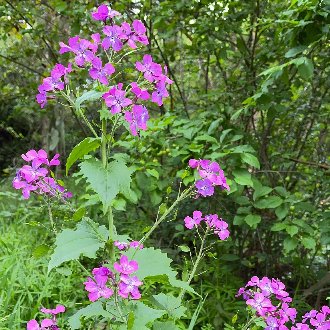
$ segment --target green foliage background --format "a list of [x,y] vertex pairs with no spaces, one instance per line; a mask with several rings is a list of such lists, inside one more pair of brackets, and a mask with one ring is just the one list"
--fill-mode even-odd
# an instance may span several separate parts
[[[159,205],[172,198],[181,177],[186,184],[194,180],[185,170],[188,158],[209,158],[219,162],[230,180],[231,191],[229,195],[219,193],[211,200],[197,200],[193,207],[189,201],[153,235],[153,244],[165,250],[177,264],[177,271],[185,277],[190,264],[189,251],[193,251],[198,240],[182,226],[182,219],[196,209],[217,213],[230,222],[231,238],[227,244],[216,244],[203,263],[193,283],[195,290],[208,297],[198,318],[198,327],[202,329],[222,329],[238,311],[243,316],[243,303],[234,297],[237,289],[252,275],[278,277],[286,283],[301,314],[311,307],[319,307],[329,295],[330,278],[329,143],[329,20],[330,4],[328,0],[254,1],[219,1],[191,0],[145,1],[112,1],[112,7],[127,14],[127,18],[139,17],[145,21],[151,42],[148,51],[159,62],[165,63],[174,82],[170,91],[170,99],[161,107],[153,106],[149,108],[152,118],[147,132],[139,140],[122,131],[117,134],[124,137],[114,147],[125,155],[127,163],[135,169],[131,179],[136,198],[133,207],[123,195],[117,202],[115,216],[122,218],[118,231],[129,234],[138,227],[142,231],[153,222]],[[0,4],[0,164],[2,185],[0,199],[0,284],[0,329],[18,329],[37,312],[40,303],[62,302],[73,308],[84,300],[82,289],[73,296],[71,287],[81,283],[85,275],[78,270],[65,268],[48,278],[46,270],[53,239],[45,217],[45,210],[40,209],[38,201],[20,202],[8,183],[21,163],[20,154],[31,148],[43,148],[52,152],[59,152],[63,161],[76,144],[86,137],[85,126],[60,104],[52,102],[42,111],[35,101],[37,86],[53,65],[59,61],[58,41],[67,41],[69,36],[93,33],[96,24],[86,15],[98,4],[94,1],[32,0],[2,0]],[[59,205],[55,216],[58,226],[74,226],[67,210]],[[192,295],[188,303],[187,320],[197,307],[200,299]],[[88,103],[86,112],[90,120],[99,116]],[[89,216],[102,222],[102,217],[92,205]],[[93,204],[86,193],[77,203]],[[31,269],[38,269],[38,278],[28,277]],[[72,181],[73,192],[79,197],[79,192]],[[65,177],[64,165],[60,174]],[[126,60],[135,62],[134,56]]]

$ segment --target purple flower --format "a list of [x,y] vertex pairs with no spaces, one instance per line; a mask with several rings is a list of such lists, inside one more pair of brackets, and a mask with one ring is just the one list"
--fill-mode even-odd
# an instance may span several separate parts
[[105,21],[110,18],[112,18],[116,16],[120,16],[121,14],[118,12],[112,9],[106,5],[100,5],[97,9],[97,11],[92,13],[92,17],[94,20],[101,21]]
[[111,63],[106,63],[103,68],[102,63],[102,62],[100,58],[96,57],[91,61],[92,67],[89,71],[90,76],[95,80],[99,80],[101,84],[108,85],[108,81],[107,76],[108,76],[112,75],[115,71],[115,69]]
[[278,320],[274,317],[271,316],[267,317],[266,321],[267,325],[265,329],[266,330],[279,330],[279,325]]
[[123,39],[127,40],[128,45],[133,49],[137,48],[136,42],[139,42],[145,45],[149,44],[148,37],[147,39],[146,33],[146,29],[143,23],[139,20],[134,20],[132,24],[133,28],[133,31],[131,28],[130,24],[126,22],[122,23],[122,26],[121,24],[123,34],[122,37]]
[[62,42],[59,43],[61,47],[59,53],[62,54],[68,52],[72,52],[76,55],[75,58],[76,65],[81,67],[82,66],[87,62],[91,62],[95,55],[94,56],[95,50],[95,45],[94,45],[89,41],[85,39],[82,39],[78,36],[77,36],[70,38],[69,41],[68,40],[69,45],[67,45]]
[[200,162],[199,160],[191,159],[190,159],[188,163],[189,167],[195,169],[193,168],[197,168],[199,166]]
[[196,211],[193,212],[193,217],[188,216],[184,218],[185,226],[186,228],[191,229],[196,226],[198,226],[203,219],[202,216],[202,212],[196,210]]
[[143,73],[144,73],[144,78],[149,81],[152,82],[158,78],[162,73],[162,69],[161,65],[153,62],[152,57],[151,55],[147,54],[143,56],[143,63],[139,62],[136,62],[136,66],[137,70]]
[[163,103],[163,98],[165,98],[169,96],[169,94],[166,88],[165,82],[163,81],[159,81],[156,85],[156,89],[152,94],[152,102],[157,103],[160,107]]
[[228,224],[225,221],[221,220],[217,220],[215,224],[215,228],[214,233],[218,235],[220,239],[220,240],[224,240],[228,238],[230,234],[229,230],[226,228],[228,228]]
[[135,94],[135,95],[138,99],[147,100],[150,98],[150,94],[149,94],[148,90],[144,89],[141,89],[136,82],[132,82],[131,85],[131,92]]
[[61,330],[57,327],[56,323],[57,322],[50,319],[45,319],[41,322],[41,326],[39,326],[38,322],[34,319],[32,320],[30,320],[27,324],[27,330]]
[[214,188],[211,181],[208,179],[204,179],[196,181],[195,185],[197,189],[198,194],[199,194],[205,197],[208,196],[212,196],[214,193]]
[[288,304],[286,303],[282,303],[281,309],[279,310],[281,321],[282,319],[283,323],[288,322],[290,319],[293,323],[294,322],[297,314],[297,312],[295,308],[290,308]]
[[247,300],[246,303],[255,309],[257,313],[261,316],[263,316],[268,312],[270,312],[276,309],[272,304],[270,300],[267,298],[261,293],[255,293],[254,297],[250,299]]
[[120,259],[120,263],[115,262],[114,265],[114,269],[119,273],[127,275],[132,274],[132,273],[137,271],[138,269],[138,263],[134,260],[128,261],[128,257],[124,255],[122,255]]
[[127,275],[124,274],[120,276],[121,283],[120,281],[119,284],[119,289],[118,293],[121,297],[126,298],[128,298],[129,294],[133,299],[140,299],[141,297],[138,287],[142,285],[143,283],[139,280],[137,276],[133,276],[131,277]]
[[138,130],[146,130],[147,128],[147,122],[149,118],[148,110],[144,106],[140,105],[133,105],[132,111],[129,111],[125,112],[125,116],[124,117],[125,119],[129,124],[130,129],[133,136],[139,135],[138,134]]
[[29,150],[26,154],[22,154],[21,156],[23,160],[28,161],[26,162],[32,161],[32,167],[38,167],[43,164],[50,166],[56,166],[60,164],[60,162],[58,159],[60,155],[56,154],[51,161],[48,160],[48,156],[45,150],[41,149],[37,152],[36,150]]
[[310,330],[311,328],[306,324],[300,323],[299,323],[295,324],[295,325],[291,327],[291,330]]
[[88,296],[89,300],[93,302],[97,300],[102,297],[107,299],[111,297],[113,294],[113,290],[110,288],[106,286],[109,277],[107,276],[111,273],[109,269],[108,272],[109,270],[108,274],[104,269],[107,267],[103,267],[99,268],[94,268],[93,273],[95,280],[89,277],[87,281],[85,283],[84,281],[85,289],[85,290],[89,292]]
[[128,243],[125,242],[115,241],[114,244],[119,250],[124,250],[128,248]]
[[123,33],[121,28],[117,25],[112,25],[114,26],[106,26],[103,28],[103,32],[107,37],[104,38],[102,42],[102,47],[106,50],[107,50],[111,47],[114,51],[119,51],[122,49],[123,45],[122,40],[121,42],[121,37]]
[[138,241],[133,241],[131,242],[130,242],[129,246],[132,248],[136,249],[139,248],[140,250],[143,249],[143,244],[142,244]]
[[44,177],[47,175],[48,171],[47,169],[39,167],[35,167],[27,165],[24,165],[20,170],[20,175],[28,182],[26,183],[30,183],[36,180],[40,177]]
[[47,314],[56,315],[60,313],[64,313],[66,309],[65,310],[65,306],[61,305],[57,305],[55,309],[53,309],[41,308],[40,311],[45,314]]
[[44,108],[44,107],[47,103],[47,95],[46,91],[43,90],[41,86],[43,85],[40,85],[38,89],[39,91],[39,92],[36,96],[36,100],[39,105],[40,103],[40,107],[43,108]]
[[119,113],[122,109],[124,107],[128,106],[132,104],[131,100],[125,97],[126,93],[126,92],[122,90],[122,85],[121,83],[116,86],[112,88],[102,96],[105,101],[106,105],[110,108],[111,113],[114,114]]

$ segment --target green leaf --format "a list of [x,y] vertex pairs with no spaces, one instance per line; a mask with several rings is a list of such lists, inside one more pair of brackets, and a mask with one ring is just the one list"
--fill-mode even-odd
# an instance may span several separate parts
[[131,249],[124,253],[131,259],[132,258],[138,262],[139,268],[136,274],[141,281],[145,278],[152,278],[156,280],[159,279],[164,280],[164,275],[166,280],[174,287],[182,288],[187,291],[194,293],[196,293],[186,282],[176,279],[177,273],[176,271],[172,269],[170,265],[172,261],[171,259],[167,257],[167,254],[162,252],[161,250],[152,248],[145,248],[141,250],[136,251]]
[[275,213],[279,220],[280,220],[284,219],[287,215],[289,210],[289,208],[288,204],[283,204],[281,205],[275,209]]
[[303,237],[301,241],[303,245],[306,249],[315,249],[316,245],[316,242],[314,238],[310,237]]
[[286,58],[290,58],[296,56],[296,55],[302,53],[305,49],[306,51],[306,46],[299,46],[295,47],[291,49],[284,55]]
[[254,185],[255,190],[253,196],[253,200],[259,199],[258,198],[268,194],[274,190],[270,187],[266,186],[261,186],[257,188]]
[[79,165],[81,169],[81,172],[86,179],[88,183],[90,183],[91,187],[98,195],[103,205],[103,210],[106,211],[111,204],[112,200],[120,193],[127,194],[130,192],[131,175],[132,172],[126,165],[123,161],[116,160],[108,164],[107,169],[103,168],[102,164],[99,160],[93,159],[88,159]]
[[49,250],[49,246],[48,246],[44,244],[38,246],[33,250],[32,254],[34,258],[38,259],[42,257],[43,257],[48,254]]
[[255,215],[249,214],[251,215],[247,215],[244,220],[250,227],[256,228],[258,223],[262,222],[261,221],[261,216],[259,215]]
[[301,77],[305,80],[309,80],[311,79],[313,75],[314,67],[312,60],[305,58],[304,62],[298,66],[298,71]]
[[234,217],[233,224],[236,225],[242,225],[240,224],[244,223],[244,221],[245,217],[241,215],[237,215]]
[[149,172],[149,174],[157,179],[159,179],[159,174],[157,170],[153,169],[148,169],[146,170],[148,174]]
[[220,143],[222,143],[225,138],[228,134],[229,133],[233,130],[231,129],[227,129],[223,131],[222,132],[220,138]]
[[83,255],[90,258],[95,258],[97,250],[105,245],[108,238],[108,229],[104,226],[99,226],[88,218],[84,218],[79,224],[78,222],[76,229],[65,229],[56,236],[55,244],[56,246],[49,262],[48,267],[48,272],[66,261],[79,259],[80,255]]
[[282,204],[283,202],[283,200],[278,196],[269,196],[269,197],[262,199],[256,202],[255,202],[254,206],[257,208],[262,209],[271,208],[275,208]]
[[92,90],[86,92],[76,99],[75,104],[76,109],[80,109],[82,103],[86,101],[88,101],[95,100],[101,98],[101,96],[105,93],[103,92],[98,92],[94,90]]
[[298,227],[293,225],[288,225],[286,228],[287,233],[292,237],[296,234],[298,233]]
[[150,322],[154,321],[158,318],[162,317],[166,312],[167,311],[154,309],[146,305],[139,301],[131,301],[129,305],[130,309],[133,311],[134,315],[134,321],[133,325],[131,329],[134,330],[149,330],[149,329],[146,325]]
[[186,308],[183,306],[181,306],[181,299],[178,297],[174,297],[171,293],[167,294],[161,293],[157,295],[153,295],[153,297],[156,301],[156,306],[163,310],[167,310],[166,311],[170,317],[176,319],[176,318],[180,318],[185,315]]
[[173,321],[167,321],[163,322],[159,321],[156,321],[153,325],[153,330],[179,330],[179,329],[175,324]]
[[77,209],[73,215],[72,218],[75,221],[80,221],[84,216],[86,212],[86,209],[83,207],[81,207]]
[[205,134],[198,136],[194,139],[197,141],[201,141],[210,142],[214,144],[218,144],[218,141],[213,137],[209,135]]
[[287,225],[287,223],[284,223],[280,222],[279,223],[275,223],[271,228],[271,231],[284,231],[282,230],[286,229]]
[[285,240],[284,238],[283,245],[286,252],[289,252],[293,250],[297,247],[298,243],[298,240],[295,238],[287,237]]
[[242,153],[241,156],[242,161],[256,168],[260,169],[260,164],[258,158],[253,155],[249,153]]
[[207,134],[209,134],[209,135],[214,133],[214,132],[219,126],[219,124],[222,119],[223,118],[219,118],[217,119],[211,123],[208,129]]
[[251,175],[247,170],[241,169],[237,169],[239,170],[234,170],[233,173],[235,182],[241,185],[244,185],[253,186],[253,183],[251,179]]
[[73,149],[68,157],[66,164],[66,174],[67,176],[69,170],[74,163],[75,162],[79,159],[83,157],[83,156],[96,149],[100,146],[101,142],[101,138],[93,138],[87,137],[73,148]]
[[79,329],[82,325],[80,320],[81,316],[87,319],[96,316],[100,316],[104,317],[108,319],[112,319],[113,315],[105,310],[104,309],[101,301],[97,301],[92,303],[86,307],[81,309],[73,315],[68,318],[68,322],[72,330]]

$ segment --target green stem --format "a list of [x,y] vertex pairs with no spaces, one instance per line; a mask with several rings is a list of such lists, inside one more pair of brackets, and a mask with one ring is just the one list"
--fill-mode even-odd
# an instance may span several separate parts
[[172,205],[168,208],[160,218],[156,220],[154,224],[151,228],[140,241],[140,244],[142,244],[152,233],[160,224],[172,211],[177,205],[179,202],[183,200],[189,196],[191,192],[194,187],[194,185],[192,185],[192,186],[185,190],[180,194],[179,195]]
[[[196,273],[198,266],[203,256],[203,252],[206,239],[207,236],[209,231],[209,227],[207,227],[207,228],[204,235],[202,239],[201,245],[195,262],[192,270],[189,276],[187,283],[189,285],[191,282]],[[179,296],[180,300],[182,299],[186,290],[182,289],[180,294]]]
[[52,212],[49,200],[48,199],[47,204],[49,217],[52,228],[53,231],[56,236],[57,233],[56,228],[54,223],[53,218]]
[[101,149],[101,155],[103,167],[106,168],[107,166],[107,136],[106,138],[107,130],[107,124],[106,119],[103,119],[102,122],[102,132]]
[[96,138],[98,138],[98,136],[96,132],[91,124],[88,120],[87,118],[81,110],[80,108],[77,108],[75,104],[71,98],[66,94],[62,91],[61,90],[61,94],[69,103],[75,110],[77,114],[77,116],[81,116],[88,127]]
[[109,234],[109,238],[110,244],[109,249],[110,255],[110,259],[113,263],[115,260],[115,254],[113,242],[114,242],[115,231],[114,226],[114,222],[112,208],[113,207],[109,206],[108,213]]
[[255,316],[254,315],[242,329],[243,330],[248,330],[250,325],[258,318]]

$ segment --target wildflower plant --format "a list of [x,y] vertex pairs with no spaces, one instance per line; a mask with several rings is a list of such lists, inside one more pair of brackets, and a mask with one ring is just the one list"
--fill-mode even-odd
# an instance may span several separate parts
[[[206,214],[198,209],[183,219],[185,227],[201,239],[187,281],[178,279],[177,272],[171,268],[171,260],[160,250],[148,246],[148,239],[164,220],[173,212],[183,200],[211,197],[217,191],[230,191],[225,174],[217,162],[206,159],[190,159],[187,164],[196,179],[189,187],[180,188],[172,204],[162,204],[152,226],[136,241],[117,232],[113,210],[118,196],[136,204],[137,199],[131,186],[131,177],[136,168],[127,163],[124,156],[115,154],[116,132],[126,130],[135,138],[143,138],[143,131],[147,131],[150,118],[148,108],[152,103],[161,107],[169,95],[168,88],[173,82],[168,75],[167,67],[157,63],[150,54],[139,55],[142,48],[149,44],[146,27],[141,20],[125,21],[122,14],[103,3],[91,14],[91,18],[99,24],[100,30],[90,36],[73,36],[66,42],[60,42],[59,54],[68,54],[69,62],[56,64],[38,88],[36,99],[42,109],[50,102],[57,101],[70,108],[75,115],[88,129],[91,135],[74,147],[65,165],[67,175],[74,163],[79,161],[79,172],[75,175],[87,182],[91,195],[87,205],[102,205],[102,210],[108,226],[102,225],[85,215],[84,208],[77,208],[67,200],[72,194],[65,189],[61,181],[55,177],[52,168],[60,165],[58,153],[51,159],[44,150],[30,150],[21,157],[27,163],[19,169],[13,181],[13,188],[22,190],[23,197],[27,199],[36,194],[58,199],[64,203],[69,203],[75,220],[79,221],[74,229],[64,229],[57,233],[56,224],[51,220],[56,237],[54,250],[50,259],[48,268],[49,272],[66,262],[74,260],[79,264],[87,278],[80,286],[86,290],[86,305],[66,320],[72,329],[82,328],[82,322],[91,317],[102,320],[113,329],[150,329],[154,321],[161,318],[160,324],[176,329],[176,320],[184,317],[186,308],[182,306],[185,293],[197,294],[190,285],[196,274],[200,262],[208,248],[208,239],[226,241],[230,235],[228,223],[217,214]],[[291,301],[282,281],[254,278],[240,291],[247,303],[267,324],[267,329],[285,329],[284,322],[294,322],[297,312],[288,305]],[[39,322],[35,319],[28,321],[26,330],[58,330],[56,315],[65,311],[65,306],[59,305],[54,309],[41,308],[41,312],[51,316]],[[303,324],[327,324],[328,309],[304,318]],[[97,267],[86,268],[78,261],[81,256],[96,259],[100,250],[107,256],[105,260],[99,260]],[[166,283],[172,290],[152,295],[154,283]],[[74,84],[75,78],[88,74],[89,80],[83,88]],[[134,53],[141,57],[139,61],[122,61]],[[88,113],[84,105],[91,101],[95,106],[93,113]],[[189,328],[193,328],[196,318],[192,318]],[[127,84],[121,80],[124,76],[130,80]],[[89,120],[98,113],[99,120]],[[305,328],[296,324],[293,330]]]

